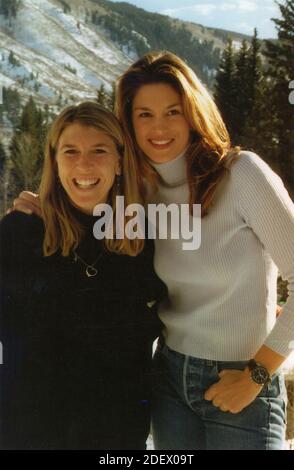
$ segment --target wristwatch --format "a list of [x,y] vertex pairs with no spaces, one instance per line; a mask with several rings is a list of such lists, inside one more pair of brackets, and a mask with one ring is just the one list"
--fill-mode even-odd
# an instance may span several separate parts
[[259,385],[268,385],[271,381],[271,377],[267,369],[262,365],[258,363],[253,359],[251,359],[248,363],[248,367],[251,372],[251,377],[253,381]]

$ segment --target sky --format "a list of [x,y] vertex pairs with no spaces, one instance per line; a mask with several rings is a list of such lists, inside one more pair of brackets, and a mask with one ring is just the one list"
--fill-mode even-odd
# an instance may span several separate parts
[[[257,27],[259,38],[277,38],[275,26],[271,18],[280,18],[280,11],[274,0],[180,0],[111,0],[114,1],[125,1],[148,11],[160,13],[184,20],[193,22],[207,26],[229,30],[251,35],[253,34],[254,27]],[[284,3],[283,0],[279,0],[280,3]]]

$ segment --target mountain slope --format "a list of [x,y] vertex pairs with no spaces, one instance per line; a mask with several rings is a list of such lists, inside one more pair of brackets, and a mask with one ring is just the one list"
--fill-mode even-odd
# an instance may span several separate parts
[[[32,95],[39,106],[49,105],[54,112],[66,104],[96,97],[97,89],[103,84],[106,90],[110,91],[112,82],[140,55],[150,50],[159,49],[169,49],[184,58],[208,86],[212,87],[221,52],[225,46],[228,33],[221,30],[216,30],[192,23],[188,23],[161,15],[148,12],[127,3],[115,3],[105,0],[20,0],[16,16],[8,18],[0,13],[0,86],[18,91],[22,104]],[[15,121],[0,104],[0,136],[11,132],[11,121]],[[232,33],[237,48],[243,36]]]
[[[21,95],[34,94],[38,101],[55,104],[61,92],[64,99],[75,100],[95,97],[96,89],[103,83],[109,90],[111,82],[127,67],[131,60],[117,47],[102,34],[94,30],[91,25],[79,20],[73,15],[64,13],[61,5],[56,2],[45,0],[23,0],[10,29],[7,19],[0,15],[0,43],[1,47],[0,66],[0,84],[4,86],[13,85],[18,88]],[[17,64],[10,64],[9,57],[12,50]]]

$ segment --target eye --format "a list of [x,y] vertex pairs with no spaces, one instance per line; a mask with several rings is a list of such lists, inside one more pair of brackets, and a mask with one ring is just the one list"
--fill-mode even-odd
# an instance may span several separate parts
[[78,152],[74,149],[69,149],[65,151],[65,154],[68,155],[72,155]]
[[94,148],[94,153],[97,154],[102,154],[106,153],[106,150],[102,148],[96,148],[95,150]]
[[138,115],[138,117],[143,118],[150,117],[151,115],[151,113],[146,111],[147,112],[143,112]]
[[172,115],[170,116],[181,114],[181,111],[178,109],[172,109],[168,111],[168,115]]

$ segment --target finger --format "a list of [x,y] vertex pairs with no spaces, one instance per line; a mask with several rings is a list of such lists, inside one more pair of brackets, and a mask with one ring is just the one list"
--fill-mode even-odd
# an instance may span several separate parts
[[216,400],[213,400],[212,402],[213,406],[220,408],[222,406],[220,401]]
[[28,191],[21,191],[18,197],[21,198],[30,200],[38,198],[39,196],[38,194]]
[[13,209],[16,210],[27,213],[31,214],[34,213],[40,216],[41,214],[40,207],[37,205],[32,203],[32,201],[16,198],[13,202]]
[[14,210],[17,211],[22,212],[29,215],[33,214],[33,211],[29,208],[27,206],[23,205],[20,203],[16,204],[18,205],[14,205]]
[[20,203],[25,206],[32,211],[32,212],[40,217],[42,217],[41,209],[40,204],[40,200],[39,195],[28,191],[22,191],[19,195],[14,201],[14,207],[16,207],[18,203]]
[[34,205],[29,201],[24,200],[24,199],[17,198],[13,200],[13,209],[15,210],[19,210],[20,206],[22,208],[26,208],[32,210],[34,207]]
[[29,195],[24,192],[22,192],[14,199],[13,204],[16,200],[17,202],[19,201],[23,203],[24,204],[33,205],[31,206],[37,207],[40,205],[40,201],[39,198],[36,198]]
[[209,401],[213,400],[217,392],[216,391],[213,385],[212,387],[211,387],[205,392],[204,396],[205,400]]
[[220,406],[222,407],[219,407],[222,412],[227,412],[230,410],[226,407],[224,406]]

